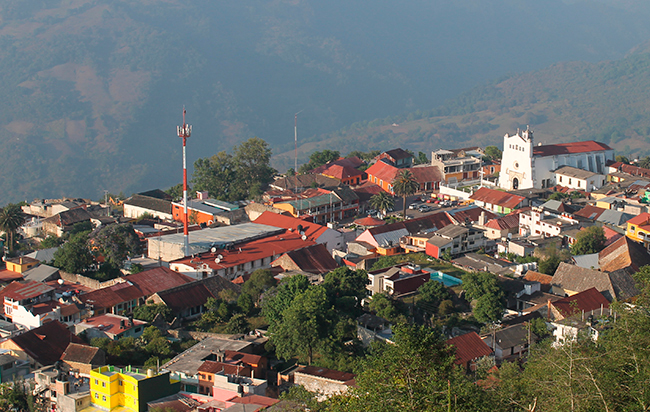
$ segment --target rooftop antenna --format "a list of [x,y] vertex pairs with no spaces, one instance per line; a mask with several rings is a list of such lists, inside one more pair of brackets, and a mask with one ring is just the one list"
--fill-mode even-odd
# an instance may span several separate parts
[[180,138],[182,138],[183,148],[183,203],[184,213],[183,217],[184,231],[184,256],[189,256],[188,224],[187,194],[187,179],[186,156],[186,139],[191,136],[192,126],[185,123],[185,119],[186,111],[184,106],[183,109],[183,126],[177,126],[177,133]]

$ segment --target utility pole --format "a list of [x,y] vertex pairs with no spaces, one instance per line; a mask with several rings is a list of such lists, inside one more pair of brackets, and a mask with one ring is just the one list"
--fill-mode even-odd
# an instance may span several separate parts
[[295,152],[295,156],[294,173],[296,177],[298,173],[297,162],[297,117],[302,111],[302,110],[298,112],[297,112],[294,117],[294,134]]
[[187,197],[187,179],[186,156],[186,139],[191,136],[192,126],[185,123],[186,110],[183,107],[183,126],[177,126],[177,133],[180,138],[182,138],[183,150],[183,202],[184,214],[183,218],[184,230],[184,256],[189,256],[188,220]]

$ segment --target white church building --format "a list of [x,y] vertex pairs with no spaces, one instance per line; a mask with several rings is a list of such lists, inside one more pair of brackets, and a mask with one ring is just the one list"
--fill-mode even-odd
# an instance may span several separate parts
[[607,161],[614,160],[614,150],[604,143],[593,141],[587,141],[546,145],[534,145],[533,130],[528,129],[512,135],[506,134],[504,138],[504,145],[498,185],[503,189],[510,190],[553,187],[557,184],[555,171],[564,166],[569,166],[603,175],[607,174],[606,165]]

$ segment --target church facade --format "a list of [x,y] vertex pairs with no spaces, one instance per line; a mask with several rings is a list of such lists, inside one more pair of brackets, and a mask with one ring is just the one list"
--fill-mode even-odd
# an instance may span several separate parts
[[[504,138],[504,145],[498,187],[508,190],[535,188],[546,188],[556,186],[554,171],[564,166],[568,166],[600,174],[607,174],[606,165],[607,161],[614,160],[614,150],[604,143],[593,141],[588,141],[535,146],[532,130],[528,129],[512,135],[506,134]],[[592,188],[586,188],[589,192]]]

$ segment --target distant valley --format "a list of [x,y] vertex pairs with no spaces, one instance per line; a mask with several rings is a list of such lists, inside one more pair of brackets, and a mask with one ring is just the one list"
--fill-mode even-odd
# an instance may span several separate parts
[[[175,133],[184,105],[195,130],[188,144],[188,163],[229,148],[254,135],[266,140],[274,148],[276,168],[284,171],[292,162],[294,113],[303,110],[298,121],[302,162],[312,150],[325,147],[342,151],[400,146],[425,151],[442,146],[497,142],[501,134],[528,123],[545,139],[570,140],[591,137],[611,142],[618,150],[644,155],[647,61],[644,46],[622,61],[627,52],[650,38],[650,7],[644,1],[615,2],[480,0],[415,0],[398,4],[366,1],[211,1],[149,0],[138,2],[98,0],[47,1],[0,0],[0,154],[0,204],[40,197],[77,196],[99,199],[105,191],[131,193],[180,182],[180,142]],[[505,80],[484,84],[507,74]]]

